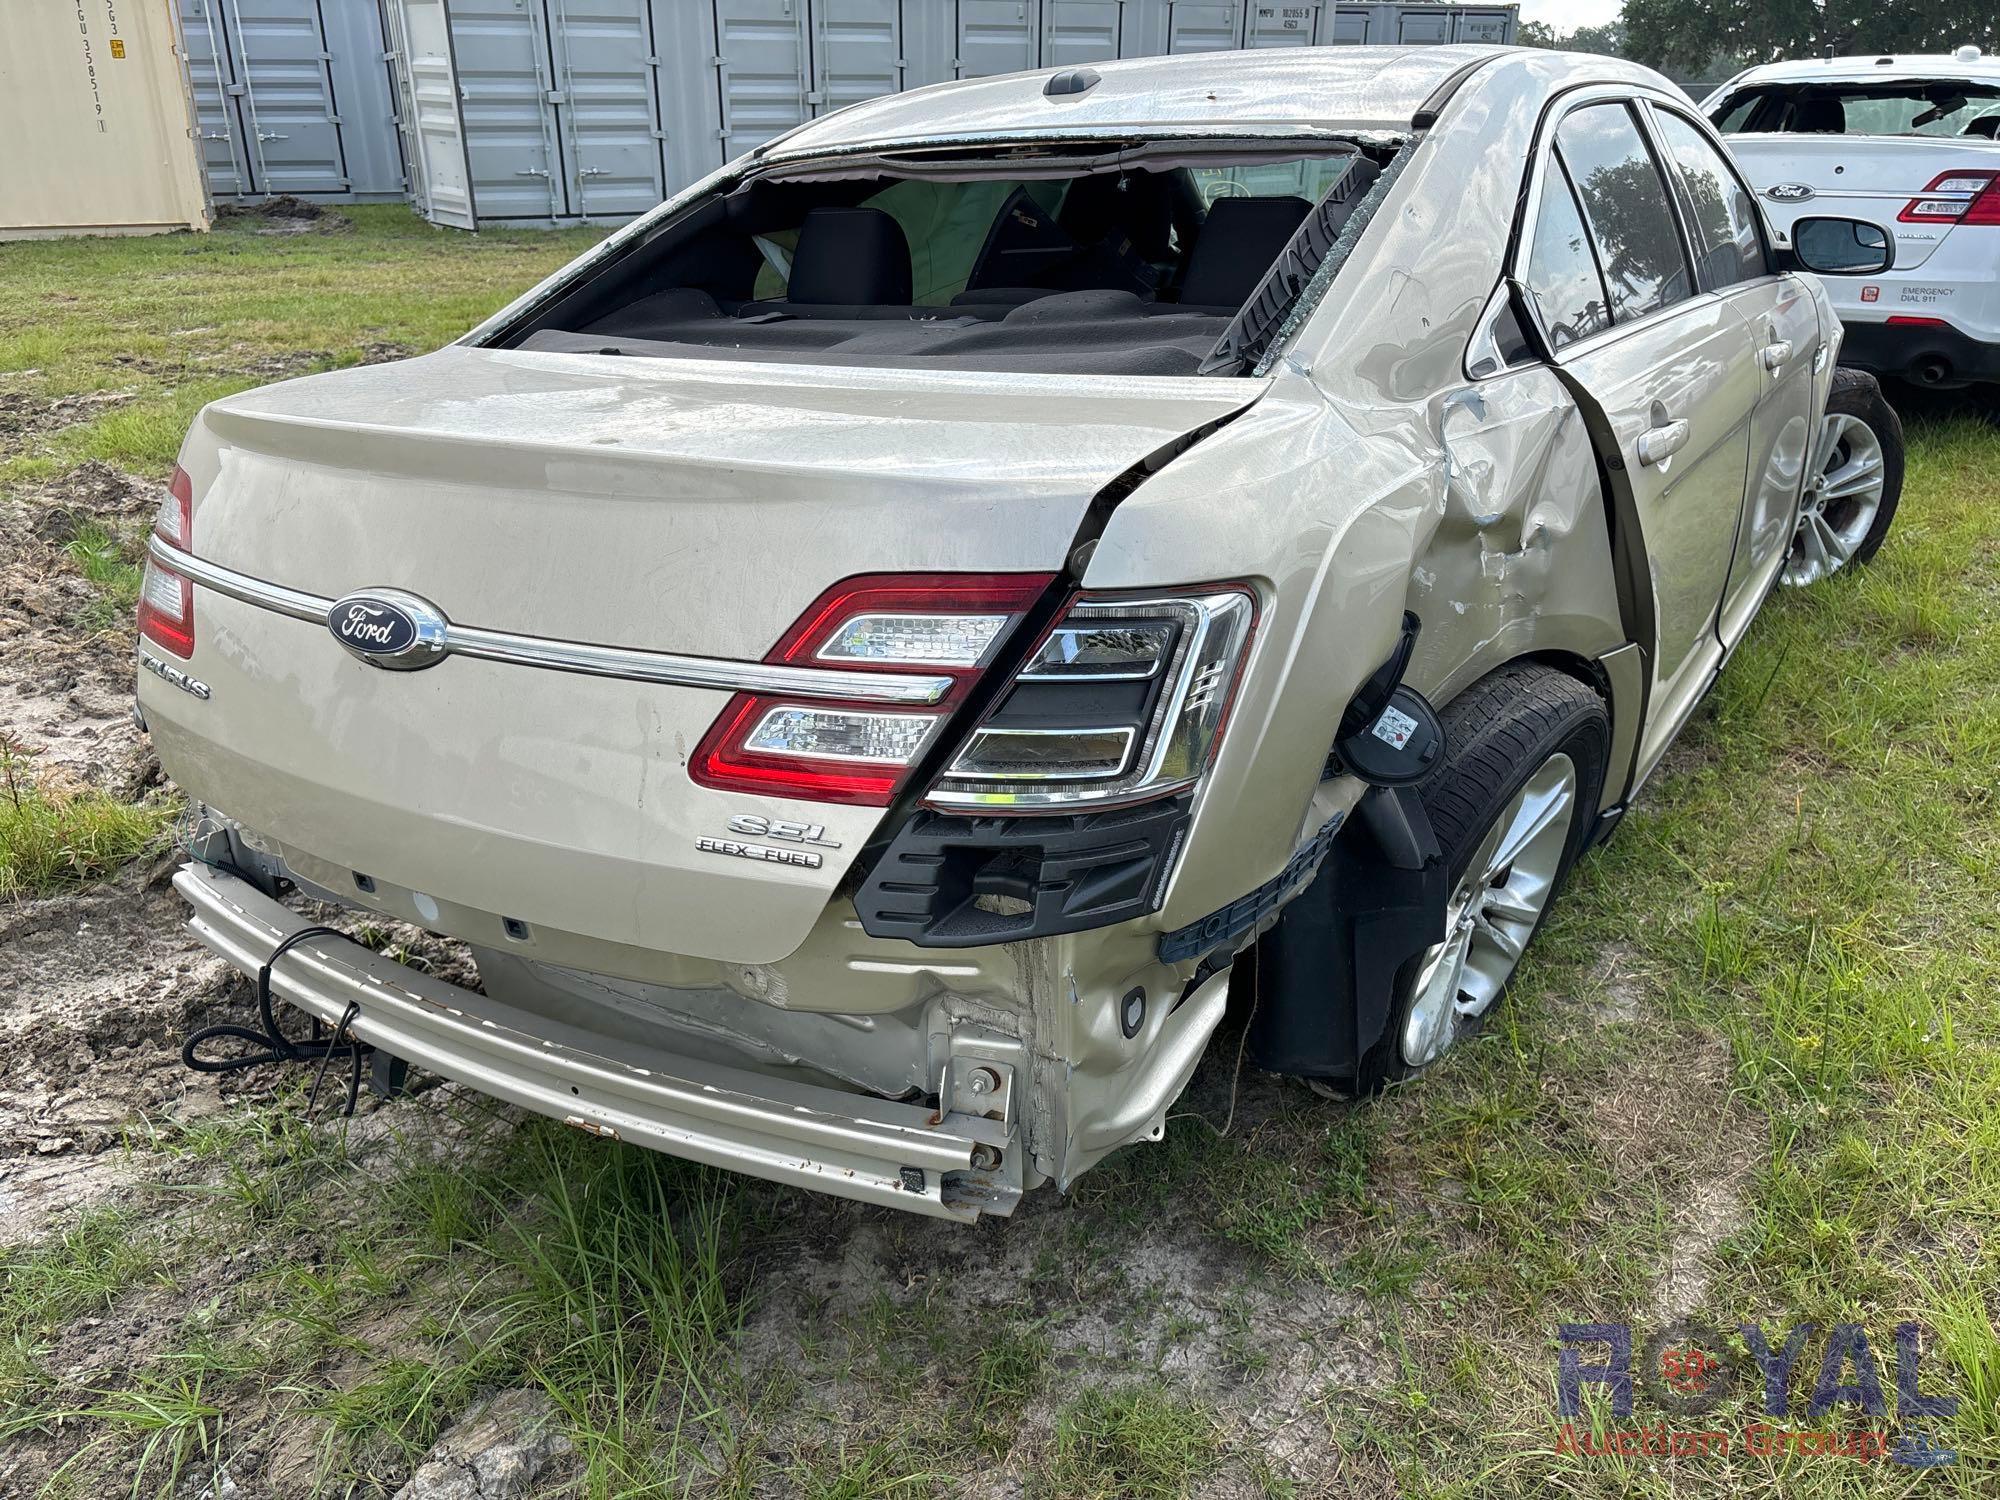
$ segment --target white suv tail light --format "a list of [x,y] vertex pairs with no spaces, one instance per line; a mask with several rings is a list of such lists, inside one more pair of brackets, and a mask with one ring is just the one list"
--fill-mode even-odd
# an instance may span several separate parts
[[1247,589],[1232,586],[1177,595],[1141,597],[1082,596],[1069,606],[924,797],[925,804],[941,810],[1060,812],[1147,800],[1183,789],[1200,780],[1223,731],[1256,616],[1255,598]]
[[[183,660],[193,657],[195,638],[194,599],[191,581],[150,558],[145,565],[137,618],[140,637]],[[186,473],[177,466],[170,482],[168,498],[162,504],[153,527],[154,534],[180,551],[192,550],[191,483]]]

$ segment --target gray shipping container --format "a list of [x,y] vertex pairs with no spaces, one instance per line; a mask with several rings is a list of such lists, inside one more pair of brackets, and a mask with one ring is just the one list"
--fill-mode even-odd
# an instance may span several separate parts
[[1128,57],[1249,47],[1513,41],[1518,7],[1420,4],[1247,3],[1243,0],[384,0],[411,195],[432,221],[459,226],[625,221],[728,160],[818,115],[867,98],[933,82]]
[[391,73],[378,0],[179,0],[180,27],[210,195],[221,201],[291,194],[323,201],[398,201],[408,193],[397,132]]

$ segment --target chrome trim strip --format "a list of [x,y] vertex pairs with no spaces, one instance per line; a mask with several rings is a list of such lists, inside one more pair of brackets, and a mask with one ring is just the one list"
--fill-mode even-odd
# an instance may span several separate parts
[[[954,685],[952,677],[850,671],[720,659],[564,641],[446,623],[444,652],[519,665],[658,684],[814,699],[930,706],[943,700]],[[334,600],[268,583],[187,553],[154,535],[149,540],[149,555],[162,566],[216,592],[260,608],[323,625]]]

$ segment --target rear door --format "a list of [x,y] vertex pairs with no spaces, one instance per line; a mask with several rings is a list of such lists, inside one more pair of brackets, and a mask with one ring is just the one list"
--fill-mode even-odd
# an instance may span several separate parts
[[1719,667],[1722,651],[1714,627],[1741,520],[1749,466],[1750,422],[1760,391],[1748,327],[1726,298],[1700,292],[1660,165],[1644,138],[1635,102],[1594,90],[1561,115],[1535,166],[1521,280],[1556,366],[1578,396],[1609,475],[1625,557],[1623,585],[1651,667],[1648,712],[1640,743],[1638,771],[1648,771]]
[[1754,200],[1732,164],[1692,114],[1663,103],[1645,108],[1659,158],[1668,165],[1693,251],[1699,289],[1723,299],[1749,326],[1760,390],[1750,429],[1749,490],[1718,620],[1718,634],[1725,647],[1733,646],[1747,627],[1789,549],[1802,481],[1812,453],[1816,414],[1815,375],[1824,336],[1812,294],[1797,277],[1777,274]]

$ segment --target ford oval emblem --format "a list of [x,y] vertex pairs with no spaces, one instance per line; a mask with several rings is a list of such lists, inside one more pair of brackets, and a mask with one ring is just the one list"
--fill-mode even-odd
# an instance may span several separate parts
[[1792,182],[1775,184],[1766,190],[1765,195],[1771,201],[1783,203],[1791,203],[1808,201],[1815,197],[1815,190],[1808,184]]
[[373,665],[396,670],[411,670],[433,665],[446,654],[447,620],[437,608],[421,598],[398,590],[381,589],[355,592],[332,603],[326,621],[335,638],[350,651]]

